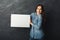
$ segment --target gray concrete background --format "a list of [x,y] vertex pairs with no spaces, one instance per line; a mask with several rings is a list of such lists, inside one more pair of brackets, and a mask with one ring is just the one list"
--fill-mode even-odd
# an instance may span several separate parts
[[28,40],[29,38],[29,30],[31,29],[23,28],[11,28],[10,25],[10,18],[11,14],[32,14],[30,13],[34,12],[35,8],[36,5],[40,3],[41,4],[43,4],[47,15],[47,27],[46,25],[47,32],[47,36],[48,34],[47,39],[50,40],[60,40],[60,7],[59,3],[60,5],[60,0],[0,0],[0,40]]

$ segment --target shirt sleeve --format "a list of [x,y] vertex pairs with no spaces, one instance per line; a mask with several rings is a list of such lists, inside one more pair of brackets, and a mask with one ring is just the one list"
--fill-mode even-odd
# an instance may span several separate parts
[[35,13],[31,13],[30,18],[31,19],[34,14]]
[[[30,18],[31,23],[32,22],[33,13],[31,13]],[[29,25],[33,26],[31,24]]]

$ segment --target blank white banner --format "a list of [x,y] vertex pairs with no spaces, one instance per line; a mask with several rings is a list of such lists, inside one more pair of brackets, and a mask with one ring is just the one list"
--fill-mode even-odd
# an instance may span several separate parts
[[26,28],[24,27],[29,28],[30,27],[30,23],[29,25],[30,19],[30,15],[18,14],[11,14],[11,27],[22,27]]

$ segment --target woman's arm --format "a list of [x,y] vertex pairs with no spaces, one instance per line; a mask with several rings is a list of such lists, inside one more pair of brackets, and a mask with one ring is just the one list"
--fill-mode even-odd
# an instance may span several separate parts
[[33,25],[32,20],[30,17],[30,25]]
[[31,13],[30,18],[30,25],[33,25],[32,22],[33,13]]
[[31,21],[30,24],[34,27],[39,28],[41,25],[42,21],[43,20],[39,18],[37,24],[33,24]]

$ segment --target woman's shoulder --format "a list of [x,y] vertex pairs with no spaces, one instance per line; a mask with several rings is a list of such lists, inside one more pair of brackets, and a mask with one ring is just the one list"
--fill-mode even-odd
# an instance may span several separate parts
[[32,12],[31,15],[35,15],[35,12]]

